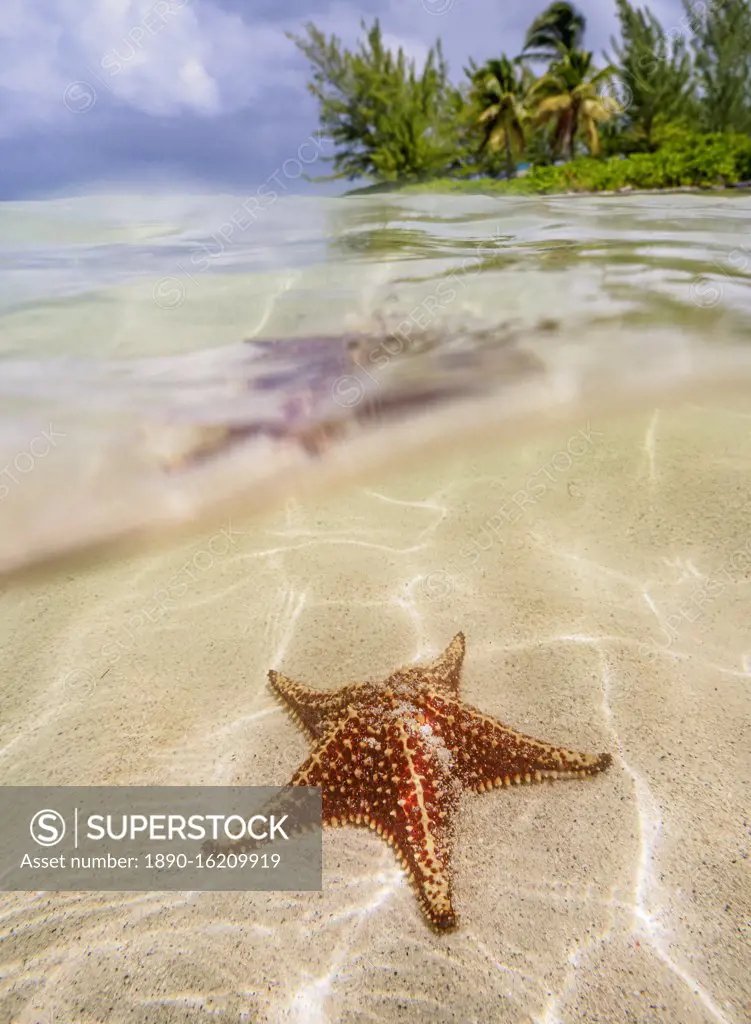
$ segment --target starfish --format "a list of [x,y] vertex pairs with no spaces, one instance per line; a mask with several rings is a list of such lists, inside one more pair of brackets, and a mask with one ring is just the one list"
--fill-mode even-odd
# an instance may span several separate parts
[[[451,854],[454,840],[454,818],[462,790],[482,792],[496,788],[555,779],[580,778],[600,772],[611,764],[611,754],[591,755],[552,745],[522,734],[463,702],[459,696],[460,675],[465,653],[465,636],[459,632],[440,656],[428,666],[408,666],[395,671],[383,684],[355,683],[333,691],[316,690],[270,670],[269,683],[313,743],[312,753],[294,774],[289,785],[321,787],[324,826],[361,825],[374,830],[394,847],[416,890],[418,900],[431,925],[440,930],[453,928],[457,922],[452,900]],[[221,849],[242,848],[242,840]]]

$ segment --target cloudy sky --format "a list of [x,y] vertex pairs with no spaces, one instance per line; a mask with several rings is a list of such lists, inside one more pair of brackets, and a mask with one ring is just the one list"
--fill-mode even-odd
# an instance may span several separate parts
[[[360,19],[379,16],[388,41],[420,59],[437,36],[441,36],[453,77],[458,80],[465,60],[518,52],[529,21],[547,5],[545,0],[361,0],[356,4],[333,0],[4,0],[0,26],[0,199],[56,194],[137,181],[163,187],[168,182],[183,188],[242,189],[262,182],[295,156],[317,126],[316,104],[305,90],[306,62],[285,35],[308,20],[352,43],[358,36]],[[588,22],[586,44],[597,53],[607,46],[616,26],[614,0],[580,0]],[[650,0],[665,29],[679,25],[682,14],[681,0]],[[313,149],[309,144],[303,159],[312,159]]]

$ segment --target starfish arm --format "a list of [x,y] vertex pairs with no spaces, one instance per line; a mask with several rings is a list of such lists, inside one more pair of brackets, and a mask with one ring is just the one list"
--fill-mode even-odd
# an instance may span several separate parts
[[448,692],[456,696],[459,692],[460,676],[465,654],[466,645],[464,633],[459,632],[454,637],[444,652],[433,662],[420,670],[420,676],[427,681],[436,689]]
[[610,753],[589,754],[545,742],[517,731],[467,705],[443,700],[433,709],[440,732],[456,763],[456,768],[463,787],[481,792],[494,787],[556,779],[581,778],[603,771],[612,763]]
[[348,707],[362,699],[371,687],[366,683],[357,683],[332,691],[326,691],[313,688],[295,681],[274,670],[269,670],[269,680],[271,688],[284,704],[295,722],[302,727],[312,741],[318,741],[346,711]]
[[362,710],[352,709],[346,719],[320,744],[292,778],[290,785],[320,786],[322,791],[322,816],[324,825],[334,826],[350,824],[369,827],[393,846],[416,891],[422,910],[436,928],[447,929],[455,926],[456,918],[451,899],[450,842],[459,789],[451,780],[448,768],[449,761],[441,747],[398,718],[380,724],[380,728],[369,728]]
[[415,732],[412,723],[399,722],[397,728],[405,758],[398,790],[397,804],[390,815],[392,823],[386,833],[389,843],[393,845],[414,887],[422,910],[433,926],[440,930],[448,930],[456,926],[457,921],[452,899],[452,854],[455,816],[460,790],[450,771],[450,759],[444,745],[433,736]]

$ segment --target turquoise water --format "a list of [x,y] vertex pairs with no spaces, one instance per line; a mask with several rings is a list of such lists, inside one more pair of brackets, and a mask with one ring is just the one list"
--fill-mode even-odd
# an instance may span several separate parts
[[[163,522],[190,522],[203,515],[216,498],[263,502],[279,484],[280,465],[310,469],[284,437],[327,423],[373,427],[452,400],[504,395],[482,413],[511,423],[523,413],[663,391],[745,371],[751,295],[747,232],[751,200],[741,196],[680,194],[621,197],[508,198],[433,196],[331,199],[282,198],[259,207],[257,196],[94,196],[0,206],[0,463],[4,468],[0,521],[0,568]],[[222,478],[208,487],[164,470],[206,448],[206,431],[212,439],[231,434],[232,470],[227,476],[214,456],[200,463]],[[48,501],[63,488],[68,498],[51,522]],[[444,420],[444,432],[456,433],[472,416],[466,405],[464,418]],[[55,445],[37,434],[55,430]],[[227,450],[210,439],[211,452]]]
[[483,712],[553,744],[612,755],[613,764],[599,778],[462,796],[454,860],[458,929],[440,937],[428,929],[391,849],[363,828],[325,830],[322,893],[5,893],[0,902],[0,1023],[231,1021],[314,1024],[380,1020],[567,1024],[583,1020],[742,1024],[748,1007],[747,909],[749,481],[751,270],[746,260],[750,201],[740,195],[683,195],[523,199],[442,196],[279,200],[260,211],[243,196],[104,196],[0,206],[0,775],[3,785],[282,785],[308,754],[307,739],[281,711],[268,687],[269,669],[326,690],[432,660],[460,629],[468,640],[460,694]]

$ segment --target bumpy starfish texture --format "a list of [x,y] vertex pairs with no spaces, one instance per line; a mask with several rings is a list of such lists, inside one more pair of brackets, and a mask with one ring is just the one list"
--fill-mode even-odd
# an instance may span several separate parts
[[486,791],[496,787],[592,775],[610,766],[611,754],[591,755],[555,746],[520,733],[461,701],[459,694],[460,673],[465,653],[465,637],[459,632],[439,658],[426,667],[404,667],[393,673],[383,684],[356,683],[334,691],[321,691],[291,680],[273,670],[269,674],[271,686],[313,743],[312,753],[293,776],[289,786],[321,786],[323,824],[331,826],[351,824],[371,827],[394,847],[415,888],[422,909],[434,928],[449,929],[457,923],[452,901],[451,855],[454,838],[454,818],[462,790]]

